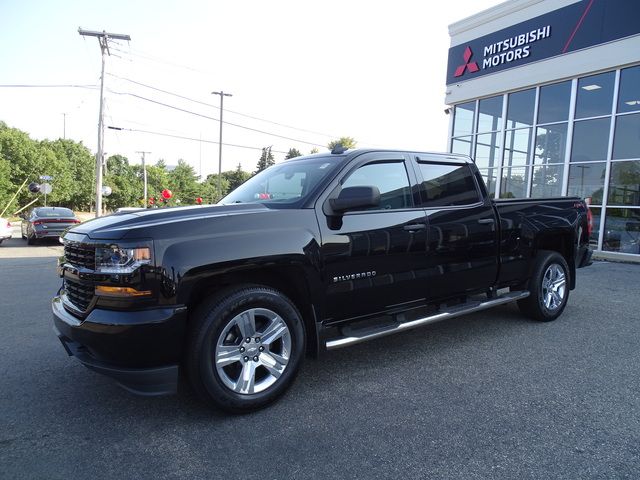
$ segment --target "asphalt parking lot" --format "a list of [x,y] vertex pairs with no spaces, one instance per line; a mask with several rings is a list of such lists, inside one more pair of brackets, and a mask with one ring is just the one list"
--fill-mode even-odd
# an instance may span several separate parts
[[135,397],[68,357],[52,331],[49,300],[60,284],[55,272],[55,257],[61,249],[55,243],[30,247],[17,237],[0,245],[0,477],[10,479],[67,479],[174,478],[239,479],[380,478],[531,479],[640,478],[640,265],[599,262],[578,272],[578,288],[572,292],[567,310],[558,321],[545,324],[524,320],[513,304],[328,354],[323,360],[307,360],[297,381],[285,397],[268,409],[251,415],[231,416],[209,410],[187,391],[171,397],[149,398]]

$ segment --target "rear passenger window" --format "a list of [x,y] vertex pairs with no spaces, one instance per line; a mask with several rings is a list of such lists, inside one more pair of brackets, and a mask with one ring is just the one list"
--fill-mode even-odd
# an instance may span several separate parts
[[408,176],[403,162],[377,162],[364,165],[353,172],[343,183],[342,187],[367,186],[377,186],[380,192],[380,203],[379,207],[374,207],[367,210],[412,208],[411,191]]
[[436,164],[438,163],[424,163],[420,162],[419,167],[422,173],[423,181],[421,191],[421,196],[426,207],[466,205],[478,203],[480,199],[470,168],[466,165]]

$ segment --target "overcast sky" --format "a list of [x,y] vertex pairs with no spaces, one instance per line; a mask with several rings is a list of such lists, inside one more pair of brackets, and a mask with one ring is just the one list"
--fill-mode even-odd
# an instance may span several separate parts
[[[182,157],[204,175],[218,171],[218,145],[203,141],[218,141],[219,97],[210,92],[223,90],[234,95],[225,98],[224,121],[290,138],[286,139],[224,124],[222,142],[258,148],[268,146],[285,153],[292,146],[307,154],[315,144],[323,146],[336,136],[353,136],[361,147],[389,147],[440,151],[446,148],[448,117],[443,113],[447,51],[449,46],[448,25],[501,2],[496,0],[458,0],[454,2],[402,1],[243,1],[185,0],[177,1],[9,0],[0,1],[0,85],[100,85],[100,51],[97,39],[80,37],[77,27],[131,35],[131,42],[113,42],[107,62],[105,125],[201,139],[203,143],[133,131],[106,130],[105,147],[106,155],[123,154],[133,163],[140,162],[136,151],[147,150],[152,163],[163,157],[170,166]],[[96,152],[99,91],[94,88],[0,88],[0,93],[0,119],[38,139],[63,137],[63,113],[66,117],[66,137],[81,141]],[[231,170],[240,162],[246,171],[254,170],[261,151],[227,146],[223,147],[223,170]],[[188,101],[159,91],[160,89],[211,105]],[[198,116],[153,103],[159,102],[202,115]],[[285,156],[276,152],[276,161]]]

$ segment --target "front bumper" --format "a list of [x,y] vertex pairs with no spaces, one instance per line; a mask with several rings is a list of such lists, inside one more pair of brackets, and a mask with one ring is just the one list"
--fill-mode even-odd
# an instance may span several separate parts
[[178,377],[178,365],[181,359],[186,320],[186,307],[182,306],[149,309],[137,311],[115,311],[100,309],[95,309],[82,321],[66,311],[61,298],[57,296],[52,301],[54,329],[68,354],[75,357],[88,368],[111,378],[128,391],[143,395],[159,395],[175,393],[177,389]]

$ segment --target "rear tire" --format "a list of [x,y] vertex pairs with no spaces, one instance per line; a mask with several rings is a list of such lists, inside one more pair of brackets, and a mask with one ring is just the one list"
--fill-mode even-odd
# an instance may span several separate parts
[[254,285],[247,285],[226,290],[198,307],[193,315],[187,350],[186,365],[190,382],[198,394],[207,402],[228,412],[241,413],[257,410],[266,406],[284,393],[294,380],[301,364],[305,350],[305,332],[301,316],[293,303],[281,293],[270,288]]
[[565,259],[558,252],[540,250],[537,256],[533,274],[529,282],[530,296],[517,302],[521,312],[532,319],[545,322],[554,320],[560,316],[566,306],[569,296],[570,286],[569,268]]
[[35,236],[31,236],[27,237],[27,244],[30,245],[35,245],[35,244],[37,240]]

